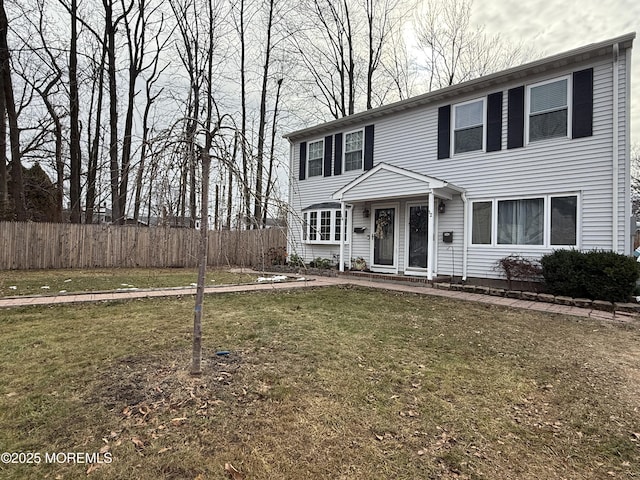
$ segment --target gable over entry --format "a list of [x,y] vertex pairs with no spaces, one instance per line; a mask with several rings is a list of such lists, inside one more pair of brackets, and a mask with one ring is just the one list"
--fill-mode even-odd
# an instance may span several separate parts
[[[352,181],[333,194],[332,198],[340,203],[341,207],[342,229],[347,228],[344,223],[346,204],[379,201],[404,198],[428,198],[429,213],[428,222],[428,236],[427,279],[433,279],[433,261],[435,250],[435,197],[451,200],[454,194],[463,194],[465,190],[442,180],[388,164],[381,163]],[[340,241],[340,270],[344,272],[344,240]]]

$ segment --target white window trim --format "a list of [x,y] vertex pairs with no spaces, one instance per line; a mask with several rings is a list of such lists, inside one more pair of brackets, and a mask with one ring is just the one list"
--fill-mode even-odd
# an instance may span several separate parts
[[[486,97],[481,97],[452,105],[451,131],[450,148],[451,156],[457,156],[481,153],[486,152],[486,140],[487,118],[487,101]],[[456,108],[462,106],[473,103],[479,102],[480,100],[482,103],[483,114],[482,115],[483,121],[482,125],[483,129],[482,134],[482,147],[481,149],[457,153],[455,151],[455,133],[457,130],[455,127]]]
[[[581,245],[582,220],[581,211],[582,201],[580,192],[568,192],[511,197],[489,198],[477,198],[469,201],[468,237],[470,246],[500,249],[505,250],[511,250],[516,247],[520,250],[561,249],[571,248],[580,249]],[[498,229],[498,202],[505,201],[537,199],[535,198],[542,198],[544,202],[543,209],[544,213],[543,232],[543,244],[537,245],[507,244],[500,244],[497,239]],[[571,196],[576,196],[576,245],[551,245],[551,199],[559,197],[568,197]],[[477,244],[472,242],[473,236],[472,232],[473,224],[473,204],[477,202],[491,202],[492,206],[491,223],[491,243],[483,244]]]
[[[322,177],[324,174],[324,158],[325,150],[326,144],[325,146],[324,138],[321,138],[313,140],[307,142],[306,173],[307,178]],[[322,142],[322,153],[320,158],[321,164],[321,173],[317,175],[310,175],[310,170],[309,165],[310,159],[311,161],[310,155],[311,147],[310,149],[311,144],[321,142]]]
[[[342,165],[342,173],[353,172],[359,172],[364,170],[364,164],[365,142],[365,135],[364,128],[361,128],[350,131],[343,133],[342,146],[342,157],[341,161]],[[362,156],[361,161],[362,165],[360,169],[346,170],[346,157],[347,153],[346,147],[347,139],[347,135],[353,134],[358,132],[362,132]]]
[[[325,209],[318,209],[306,210],[302,212],[301,233],[301,237],[303,244],[340,245],[340,240],[335,240],[336,226],[336,217],[342,211],[339,209],[323,208]],[[329,240],[320,240],[321,235],[320,230],[321,212],[330,210],[330,225]],[[344,235],[346,233],[345,245],[349,245],[351,238],[351,227],[352,221],[351,208],[347,207],[345,211],[347,218]],[[316,229],[316,239],[311,241],[311,227],[310,220],[312,211],[317,213],[315,229]],[[306,214],[307,224],[304,220]]]
[[[525,119],[524,132],[525,144],[536,144],[541,142],[559,140],[572,139],[572,102],[573,98],[572,89],[572,74],[553,78],[526,86],[525,97]],[[530,106],[531,102],[530,100],[531,90],[536,87],[543,86],[543,85],[557,82],[565,79],[567,83],[567,137],[556,137],[538,140],[531,142],[529,138],[530,126],[530,115],[531,117]]]

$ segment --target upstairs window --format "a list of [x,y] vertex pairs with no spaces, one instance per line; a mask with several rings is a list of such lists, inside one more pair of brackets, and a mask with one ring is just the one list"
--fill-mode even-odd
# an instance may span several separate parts
[[363,130],[362,130],[357,131],[345,134],[345,144],[344,169],[345,171],[362,170],[363,166],[364,135]]
[[483,150],[485,107],[484,99],[459,104],[454,106],[453,150],[455,154],[479,150]]
[[569,136],[568,128],[569,96],[569,85],[568,78],[561,79],[533,85],[528,88],[528,138],[530,142],[552,138]]
[[319,141],[310,142],[308,145],[308,156],[307,173],[308,177],[319,176],[323,175],[323,168],[324,146],[324,140],[317,140]]

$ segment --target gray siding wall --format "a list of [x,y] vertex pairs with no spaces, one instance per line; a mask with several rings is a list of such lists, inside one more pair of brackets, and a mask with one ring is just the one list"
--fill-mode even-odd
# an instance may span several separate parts
[[[544,73],[539,76],[456,98],[455,102],[437,103],[378,118],[375,124],[374,164],[383,162],[441,179],[465,189],[468,200],[503,198],[520,198],[525,196],[570,193],[579,193],[579,247],[584,250],[613,248],[624,253],[630,253],[630,206],[628,186],[629,167],[628,148],[628,113],[625,102],[628,97],[627,50],[619,56],[619,174],[618,211],[614,213],[612,200],[613,64],[608,61]],[[517,149],[507,149],[507,89],[559,77],[587,67],[594,67],[594,101],[593,136],[579,139],[554,139],[536,142]],[[488,153],[475,152],[455,155],[447,159],[437,160],[437,129],[438,107],[483,97],[496,91],[503,91],[503,113],[502,150]],[[346,172],[341,175],[298,180],[298,144],[294,144],[291,161],[291,203],[293,214],[292,241],[299,245],[300,226],[295,224],[300,210],[311,204],[330,200],[333,193],[359,176],[364,172]],[[437,255],[436,272],[441,275],[460,274],[462,270],[463,224],[463,204],[460,196],[448,201],[446,214],[438,216],[436,237]],[[500,274],[493,269],[497,260],[513,252],[535,258],[551,250],[535,247],[469,246],[468,277],[495,277]],[[366,234],[352,234],[352,257],[362,256],[369,260],[370,219],[361,218],[361,206],[356,208],[353,218],[353,226],[367,226]],[[306,259],[337,253],[338,247],[307,246],[302,249]],[[376,185],[377,193],[387,190],[390,196],[398,195],[397,186],[392,183]],[[612,246],[613,214],[618,218],[618,245]],[[442,231],[454,231],[454,244],[442,244]],[[400,246],[404,246],[404,228],[401,228]],[[404,217],[404,201],[400,213]]]

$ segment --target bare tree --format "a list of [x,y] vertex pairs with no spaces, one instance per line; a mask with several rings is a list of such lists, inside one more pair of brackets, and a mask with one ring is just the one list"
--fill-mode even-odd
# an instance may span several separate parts
[[80,129],[79,120],[79,95],[77,71],[77,63],[78,59],[77,44],[78,37],[77,24],[77,0],[71,0],[71,28],[69,62],[69,88],[70,110],[70,169],[71,173],[70,178],[70,219],[72,223],[81,223],[81,217],[80,198],[81,192],[81,180],[80,182],[81,168]]
[[134,203],[134,220],[138,221],[141,204],[141,198],[148,152],[149,152],[150,134],[150,120],[151,108],[163,91],[163,87],[154,92],[155,83],[156,84],[167,66],[160,68],[159,63],[160,55],[163,45],[160,45],[157,39],[156,52],[151,63],[152,69],[150,76],[145,81],[145,95],[146,101],[143,115],[142,128],[142,141],[140,155],[140,160],[137,167]]
[[415,25],[418,43],[424,54],[422,65],[428,75],[428,91],[441,88],[482,76],[517,63],[532,53],[521,46],[511,46],[502,41],[499,35],[488,35],[482,26],[474,26],[471,22],[471,15],[473,0],[428,0],[416,14]]
[[4,0],[0,0],[0,79],[4,101],[4,105],[8,121],[11,156],[8,187],[12,197],[16,221],[27,221],[27,216],[21,158],[20,131],[18,125],[18,115],[16,109],[11,71],[11,65],[10,52],[7,40],[8,30],[8,20],[5,9]]
[[6,102],[4,94],[4,85],[3,76],[0,74],[0,220],[9,220],[11,216],[9,201],[8,176],[6,152],[7,147],[6,140],[7,131],[6,114]]
[[269,76],[269,69],[271,65],[272,43],[272,31],[274,16],[274,0],[269,0],[268,5],[268,12],[266,34],[265,53],[263,65],[262,82],[260,102],[257,152],[256,159],[256,179],[254,195],[254,225],[257,229],[263,225],[263,183],[264,161],[265,135],[267,120],[267,95]]

